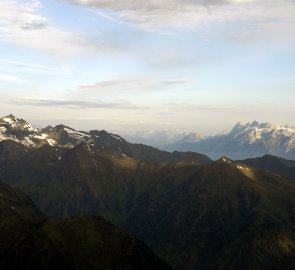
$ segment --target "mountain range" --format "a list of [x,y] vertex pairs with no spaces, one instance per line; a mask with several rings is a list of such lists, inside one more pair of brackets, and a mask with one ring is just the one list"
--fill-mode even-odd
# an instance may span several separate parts
[[184,140],[188,140],[191,142],[203,139],[203,137],[197,133],[187,132],[174,131],[168,130],[137,130],[135,131],[124,132],[123,131],[122,136],[130,142],[135,143],[140,143],[153,146],[156,147],[162,147],[168,144],[172,144],[179,141]]
[[[274,125],[267,123],[260,123],[256,121],[247,123],[240,122],[235,125],[230,132],[226,132],[218,135],[206,137],[196,133],[183,133],[179,132],[175,133],[167,131],[148,131],[131,133],[124,135],[134,143],[130,143],[117,134],[109,133],[103,130],[79,131],[63,125],[58,125],[54,127],[49,126],[42,129],[35,128],[29,123],[23,119],[19,119],[12,115],[0,118],[0,141],[10,139],[21,143],[29,147],[38,147],[44,144],[66,147],[70,148],[77,145],[82,142],[90,143],[112,148],[128,156],[151,162],[167,162],[176,161],[180,155],[186,155],[186,153],[180,153],[174,151],[187,152],[202,153],[212,159],[218,159],[224,155],[234,159],[240,159],[253,158],[265,155],[272,155],[282,157],[288,159],[295,160],[295,128],[282,125]],[[155,146],[163,150],[146,145],[144,143]]]
[[274,125],[267,123],[260,123],[255,121],[250,123],[237,123],[230,132],[214,136],[202,137],[199,135],[193,136],[193,134],[187,136],[180,140],[169,145],[163,146],[160,148],[170,151],[190,151],[203,153],[213,159],[219,159],[223,154],[233,159],[241,159],[252,158],[269,154],[289,159],[295,160],[295,128],[293,127],[281,125]]
[[[295,184],[294,161],[271,156],[235,161],[225,156],[215,161],[201,154],[177,152],[169,153],[145,145],[129,143],[117,135],[102,131],[80,132],[65,126],[49,127],[40,130],[32,128],[26,130],[28,123],[9,115],[1,120],[3,139],[0,143],[0,181],[24,191],[39,209],[54,220],[63,218],[67,224],[73,215],[75,220],[86,219],[90,216],[100,216],[143,241],[164,260],[177,270],[187,269],[252,269],[295,269]],[[27,144],[27,136],[33,143]]]
[[156,163],[167,162],[173,162],[183,158],[194,158],[201,159],[205,162],[209,162],[211,160],[204,155],[187,152],[183,153],[179,152],[174,152],[172,153],[164,151],[142,144],[133,144],[128,142],[117,134],[108,133],[104,130],[92,130],[88,132],[82,131],[78,131],[64,125],[58,125],[54,127],[50,126],[42,129],[37,129],[25,120],[17,118],[12,115],[8,115],[8,116],[0,118],[0,141],[9,140],[18,142],[27,147],[27,149],[35,149],[45,145],[54,146],[60,148],[72,148],[84,142],[90,145],[98,145],[102,147],[110,148],[119,152],[124,155],[142,160]]

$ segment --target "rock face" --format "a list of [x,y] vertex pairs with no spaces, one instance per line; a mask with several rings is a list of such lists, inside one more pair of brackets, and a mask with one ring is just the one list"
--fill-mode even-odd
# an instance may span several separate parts
[[146,245],[127,234],[103,219],[96,217],[73,218],[65,220],[49,219],[35,209],[33,204],[21,191],[13,189],[0,183],[0,269],[5,269],[9,270],[18,269],[42,269],[50,270],[59,269],[76,270],[101,269],[105,270],[118,269],[147,269],[151,270],[158,269],[169,270],[171,268],[160,260]]
[[287,126],[272,125],[268,123],[259,123],[255,121],[251,123],[237,123],[229,133],[205,138],[198,141],[191,140],[181,141],[173,144],[166,148],[167,150],[192,151],[203,153],[214,159],[219,159],[222,155],[226,155],[234,159],[254,158],[268,154],[295,160],[295,128]]

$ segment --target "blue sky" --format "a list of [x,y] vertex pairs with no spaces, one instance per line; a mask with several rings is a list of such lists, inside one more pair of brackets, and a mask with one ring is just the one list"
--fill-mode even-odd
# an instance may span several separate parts
[[112,131],[143,129],[166,129],[199,132],[205,134],[212,134],[229,128],[239,121],[264,121],[295,126],[294,116],[295,112],[295,0],[208,0],[188,0],[184,1],[170,0],[147,1],[139,0],[39,0],[0,0],[0,115],[11,113],[37,124],[54,124],[62,122],[81,129],[106,129]]

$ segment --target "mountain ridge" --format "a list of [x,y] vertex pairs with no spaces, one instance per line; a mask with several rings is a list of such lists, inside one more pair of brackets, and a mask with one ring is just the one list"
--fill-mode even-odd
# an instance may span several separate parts
[[239,159],[254,158],[258,156],[262,156],[268,154],[295,160],[295,128],[285,125],[273,125],[269,123],[260,123],[256,121],[244,123],[239,121],[229,132],[213,136],[206,137],[197,141],[181,140],[163,148],[163,149],[173,151],[177,150],[180,151],[193,151],[203,153],[213,159],[216,159],[223,155],[226,155],[233,159]]
[[141,144],[134,144],[130,143],[117,134],[109,133],[105,130],[97,131],[99,130],[82,131],[78,131],[70,127],[61,124],[54,127],[50,126],[40,129],[35,128],[25,120],[17,118],[12,115],[8,115],[8,116],[0,118],[0,141],[11,140],[18,142],[31,149],[40,147],[45,144],[59,147],[72,148],[83,142],[98,145],[118,151],[125,155],[146,161],[158,163],[167,162],[174,162],[181,159],[189,159],[193,157],[204,163],[212,162],[207,156],[197,153],[183,153],[175,151],[172,153],[157,149],[153,147]]
[[[146,199],[127,220],[126,227],[139,238],[144,240],[163,258],[167,258],[178,269],[293,269],[295,257],[295,242],[291,240],[294,236],[294,215],[293,210],[286,210],[295,207],[294,194],[294,181],[286,181],[282,177],[249,167],[238,164],[224,157],[219,160],[199,168],[194,174],[163,194],[155,196],[156,192],[151,192],[151,197]],[[281,245],[278,239],[282,239]]]

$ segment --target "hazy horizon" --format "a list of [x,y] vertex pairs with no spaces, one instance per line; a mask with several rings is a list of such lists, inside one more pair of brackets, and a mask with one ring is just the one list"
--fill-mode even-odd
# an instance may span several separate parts
[[140,130],[148,129],[159,130],[174,130],[211,135],[230,129],[239,121],[249,122],[255,121],[295,126],[294,113],[295,87],[295,2],[288,0],[212,0],[208,1],[192,0],[181,2],[174,0],[155,1],[129,0],[104,1],[100,0],[1,0],[0,5],[0,111],[1,117],[10,113],[38,125],[64,123],[80,130],[105,129],[109,131]]
[[[62,124],[68,126],[77,130],[89,132],[91,130],[106,130],[107,132],[116,133],[123,136],[126,135],[135,135],[136,138],[141,134],[155,133],[160,132],[169,132],[173,135],[182,135],[186,133],[194,133],[198,134],[202,136],[212,136],[220,134],[228,133],[240,122],[244,124],[252,123],[256,121],[260,124],[267,123],[271,124],[275,126],[290,126],[291,128],[295,128],[294,126],[288,124],[282,123],[274,123],[254,120],[233,122],[226,126],[221,122],[220,125],[210,126],[212,125],[204,126],[199,126],[195,129],[176,128],[172,128],[160,126],[148,126],[143,123],[139,123],[136,127],[118,123],[116,125],[108,123],[107,120],[103,121],[104,120],[85,119],[81,120],[77,119],[30,119],[25,118],[20,115],[16,115],[12,113],[16,118],[23,119],[27,121],[35,127],[38,128],[44,128],[48,126],[54,126]],[[4,115],[0,115],[0,119],[2,117],[8,116],[9,112]]]

